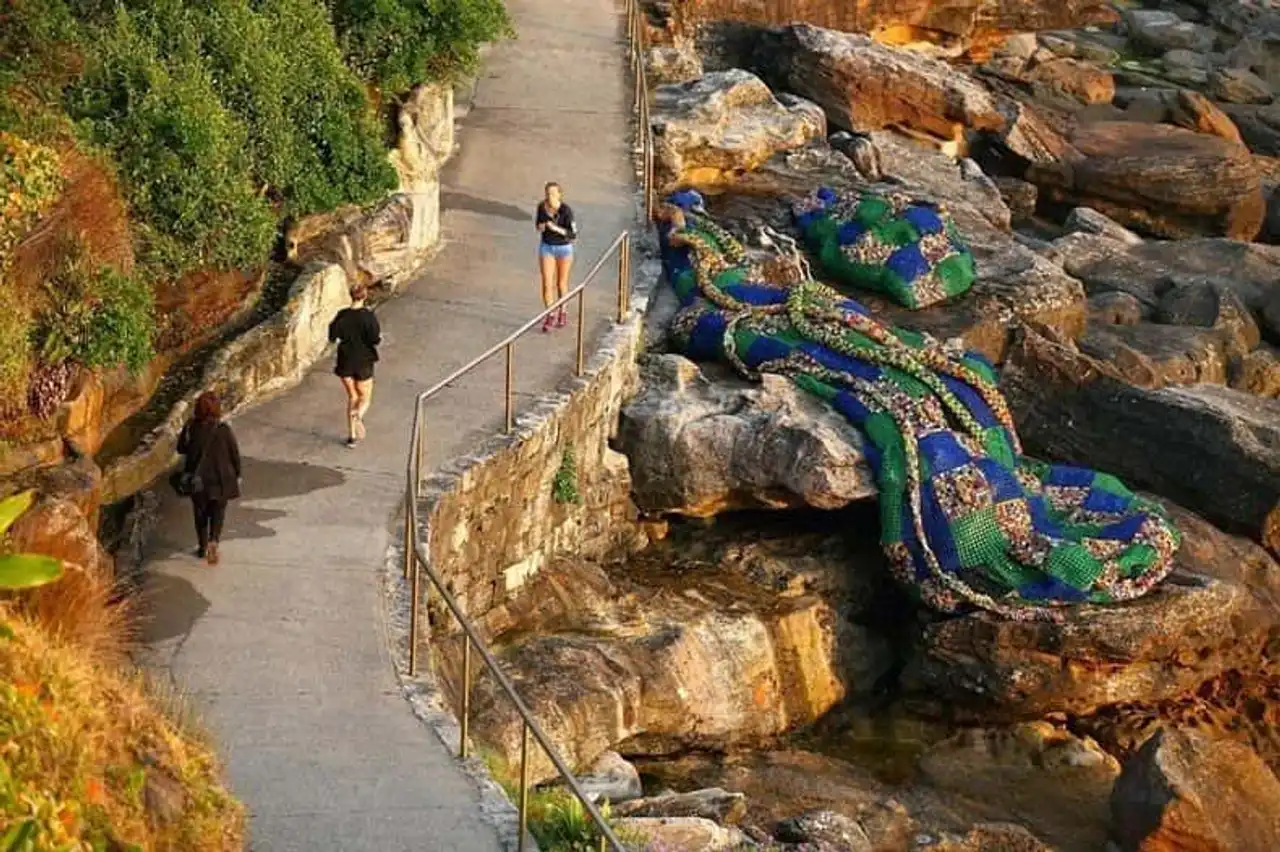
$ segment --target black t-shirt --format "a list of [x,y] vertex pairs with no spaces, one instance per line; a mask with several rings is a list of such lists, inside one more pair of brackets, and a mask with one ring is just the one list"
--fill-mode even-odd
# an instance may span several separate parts
[[568,232],[564,235],[544,228],[541,233],[541,242],[548,245],[564,245],[572,243],[577,234],[576,221],[571,208],[566,204],[562,202],[553,216],[548,212],[545,202],[540,202],[537,209],[535,225],[540,225],[545,222],[552,222]]
[[374,311],[366,307],[354,308],[341,309],[329,326],[329,341],[339,341],[336,369],[337,374],[359,377],[365,374],[371,374],[373,364],[378,361],[377,346],[381,343],[380,327]]

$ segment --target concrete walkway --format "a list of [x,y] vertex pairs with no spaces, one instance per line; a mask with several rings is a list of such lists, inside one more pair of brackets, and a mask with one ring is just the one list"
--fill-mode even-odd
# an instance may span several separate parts
[[[577,273],[582,273],[619,231],[633,224],[628,95],[619,13],[610,0],[510,1],[519,39],[494,46],[443,185],[445,248],[405,295],[380,309],[385,342],[365,444],[354,451],[344,448],[344,398],[326,360],[295,390],[238,418],[234,424],[245,459],[244,498],[231,507],[218,568],[195,561],[189,507],[166,493],[148,567],[151,601],[146,664],[169,675],[193,701],[219,745],[234,791],[250,808],[251,848],[260,852],[291,850],[416,850],[482,852],[499,849],[498,834],[478,816],[479,790],[439,740],[418,721],[397,689],[378,578],[396,538],[413,396],[502,337],[539,309],[531,215],[545,180],[560,180],[582,226]],[[501,421],[502,366],[499,362],[444,396],[430,411],[431,464],[440,464]],[[573,331],[529,336],[519,347],[516,374],[521,404],[566,376],[572,365]],[[610,276],[587,303],[595,337],[614,298]]]

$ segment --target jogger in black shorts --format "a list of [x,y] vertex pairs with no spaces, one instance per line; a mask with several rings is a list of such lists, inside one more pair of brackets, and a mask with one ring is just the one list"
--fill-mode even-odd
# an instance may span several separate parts
[[363,419],[370,406],[373,388],[374,366],[378,359],[377,346],[381,343],[380,327],[374,312],[365,305],[367,290],[364,284],[358,283],[349,290],[353,305],[339,312],[329,326],[329,340],[338,342],[335,374],[340,378],[347,396],[348,448],[354,448],[366,435]]

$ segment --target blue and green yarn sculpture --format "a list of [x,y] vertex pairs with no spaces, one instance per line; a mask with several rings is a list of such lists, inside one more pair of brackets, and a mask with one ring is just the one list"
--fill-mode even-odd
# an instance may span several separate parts
[[[864,436],[864,452],[877,477],[883,544],[894,575],[932,608],[949,613],[976,607],[1018,620],[1058,620],[1070,604],[1115,602],[1143,596],[1170,572],[1181,537],[1158,506],[1137,496],[1111,475],[1069,466],[1053,466],[1024,457],[1009,411],[997,388],[994,367],[978,353],[954,351],[923,334],[878,323],[861,304],[810,278],[802,257],[780,253],[765,264],[751,263],[741,243],[702,212],[698,193],[682,192],[668,198],[659,215],[659,232],[665,271],[683,306],[671,324],[675,344],[693,359],[726,361],[748,377],[779,373],[840,411]],[[796,208],[804,230],[807,212],[817,209],[813,200]],[[839,207],[823,201],[827,217]]]
[[908,308],[918,309],[942,302],[968,290],[976,278],[973,255],[944,208],[897,193],[887,196],[851,191],[841,194],[824,187],[793,207],[793,214],[807,244],[828,275],[839,283],[883,293]]

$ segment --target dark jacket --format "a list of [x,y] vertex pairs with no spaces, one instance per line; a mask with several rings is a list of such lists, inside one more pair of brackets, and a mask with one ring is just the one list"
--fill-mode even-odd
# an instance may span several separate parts
[[374,364],[379,360],[377,348],[381,341],[380,325],[374,312],[367,307],[355,308],[348,307],[341,310],[331,322],[328,332],[330,342],[339,341],[335,372],[338,376],[364,380],[372,377]]
[[192,422],[183,427],[178,439],[177,451],[185,456],[183,468],[184,472],[197,474],[203,482],[202,495],[211,500],[232,500],[240,497],[239,480],[241,473],[241,462],[238,444],[230,426],[226,423]]

